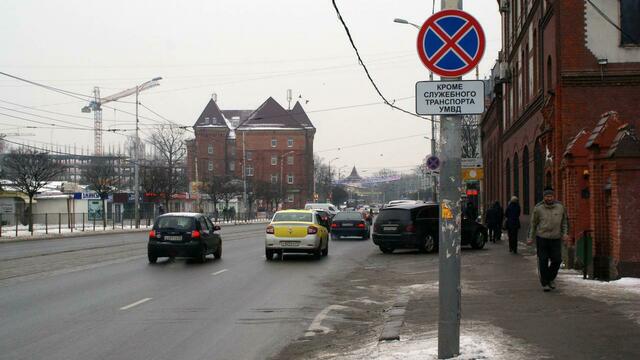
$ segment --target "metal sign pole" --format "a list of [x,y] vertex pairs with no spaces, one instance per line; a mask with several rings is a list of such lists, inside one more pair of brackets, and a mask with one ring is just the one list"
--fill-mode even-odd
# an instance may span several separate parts
[[[438,358],[443,359],[455,357],[460,354],[460,319],[461,315],[460,258],[461,230],[460,196],[461,178],[461,128],[462,116],[440,116],[440,137],[441,149],[440,156],[442,163],[440,173],[439,193],[440,207],[440,237],[439,260],[439,312],[438,335]],[[462,10],[462,0],[441,0],[441,9],[457,9]],[[450,78],[442,78],[442,80],[453,80]]]

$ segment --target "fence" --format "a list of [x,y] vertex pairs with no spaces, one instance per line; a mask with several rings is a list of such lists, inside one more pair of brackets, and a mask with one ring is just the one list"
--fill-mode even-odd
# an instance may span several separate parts
[[[107,218],[103,220],[101,216],[94,213],[55,213],[33,214],[33,228],[29,229],[29,220],[27,214],[0,213],[0,237],[27,236],[81,232],[136,229],[136,222],[133,215],[125,212],[114,217],[109,213]],[[215,224],[240,224],[265,222],[271,219],[271,214],[263,213],[240,213],[236,214],[230,213],[206,214]],[[156,214],[149,212],[141,212],[139,228],[149,228],[153,226],[154,219]]]

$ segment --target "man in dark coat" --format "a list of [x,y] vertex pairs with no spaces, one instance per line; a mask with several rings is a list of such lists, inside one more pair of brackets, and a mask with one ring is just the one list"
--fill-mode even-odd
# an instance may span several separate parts
[[500,226],[501,228],[502,210],[497,200],[492,206],[487,209],[485,216],[485,222],[487,226],[489,233],[489,240],[495,243],[501,236]]
[[513,196],[510,201],[505,212],[506,222],[506,230],[508,231],[509,241],[509,251],[517,255],[518,237],[518,231],[520,227],[520,222],[519,218],[521,213],[521,209],[519,203],[518,197]]

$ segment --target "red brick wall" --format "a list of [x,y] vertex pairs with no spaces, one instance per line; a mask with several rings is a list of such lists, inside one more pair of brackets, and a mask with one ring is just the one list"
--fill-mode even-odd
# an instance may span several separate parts
[[612,187],[610,222],[610,231],[612,242],[612,248],[618,269],[618,276],[640,276],[640,239],[637,234],[640,223],[640,198],[637,194],[640,189],[640,165],[637,158],[616,161],[616,169],[611,173]]

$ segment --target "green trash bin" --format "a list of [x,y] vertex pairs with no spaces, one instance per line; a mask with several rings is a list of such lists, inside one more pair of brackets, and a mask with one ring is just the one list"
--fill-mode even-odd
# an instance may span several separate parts
[[592,242],[591,231],[585,231],[582,237],[577,241],[576,246],[576,256],[582,266],[583,272],[583,278],[587,278],[587,271],[590,264],[592,264],[593,259]]

